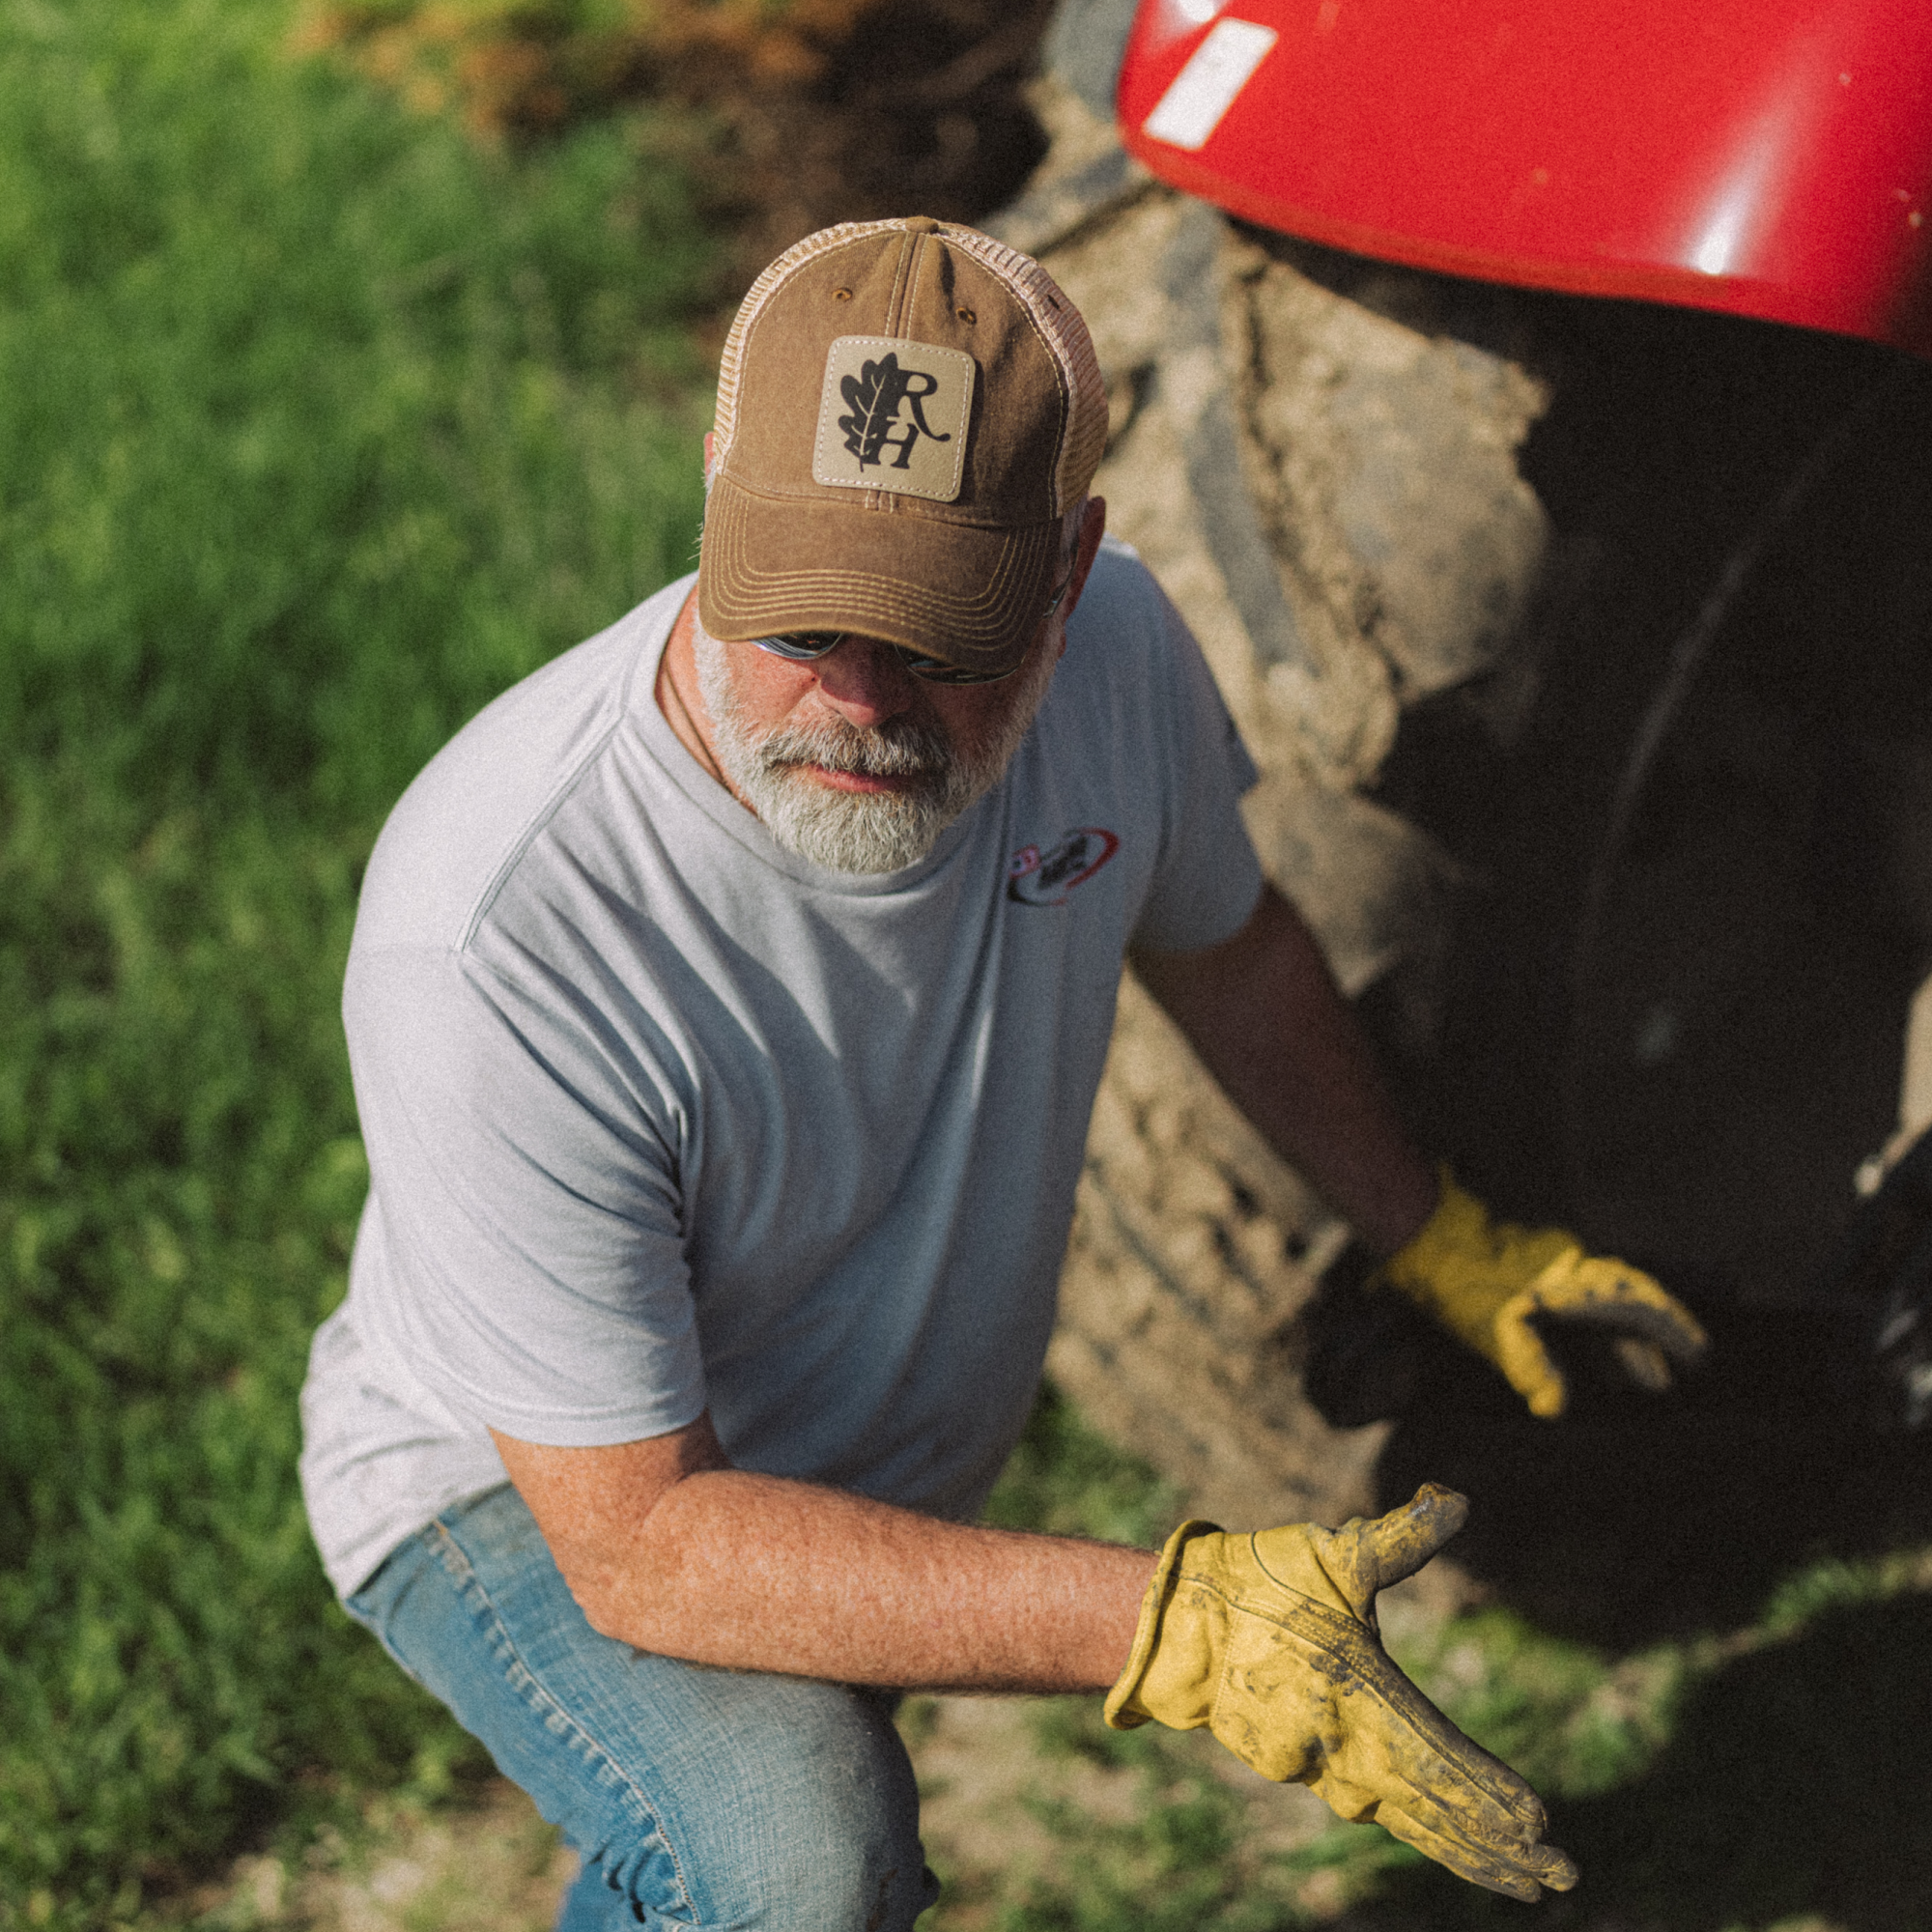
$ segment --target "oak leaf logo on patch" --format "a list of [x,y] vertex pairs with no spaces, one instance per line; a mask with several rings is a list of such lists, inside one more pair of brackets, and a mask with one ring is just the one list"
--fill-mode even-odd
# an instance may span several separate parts
[[[939,390],[939,378],[926,371],[901,369],[896,353],[889,353],[877,360],[865,360],[859,373],[842,377],[838,387],[850,412],[838,418],[838,427],[845,433],[845,446],[864,468],[879,465],[887,448],[897,452],[892,468],[909,469],[914,446],[922,434],[939,442],[952,441],[952,433],[933,430],[924,413],[924,400]],[[902,403],[910,405],[910,419],[900,424],[899,412]],[[902,432],[896,439],[890,432],[895,427]]]
[[827,351],[813,447],[811,476],[820,485],[883,491],[939,501],[957,501],[963,488],[977,370],[974,358],[960,350],[895,337],[849,336],[837,338]]
[[1021,847],[1009,859],[1007,896],[1021,904],[1049,907],[1063,904],[1075,888],[1089,880],[1113,857],[1120,844],[1119,837],[1109,830],[1089,827],[1071,830],[1044,854],[1035,843]]

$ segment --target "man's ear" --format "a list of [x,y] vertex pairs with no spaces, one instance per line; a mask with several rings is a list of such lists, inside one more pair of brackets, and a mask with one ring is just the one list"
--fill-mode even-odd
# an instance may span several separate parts
[[1078,546],[1067,591],[1061,605],[1062,626],[1060,651],[1064,655],[1066,637],[1066,626],[1077,604],[1104,535],[1106,521],[1105,498],[1090,495],[1084,505]]
[[710,482],[715,464],[715,431],[705,431],[703,439],[703,467],[706,485]]

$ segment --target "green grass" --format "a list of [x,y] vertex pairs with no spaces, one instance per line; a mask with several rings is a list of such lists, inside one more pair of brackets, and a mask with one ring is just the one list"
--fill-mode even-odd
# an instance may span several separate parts
[[1043,1385],[1023,1435],[988,1500],[983,1520],[1001,1527],[1086,1537],[1158,1548],[1181,1516],[1178,1492],[1150,1467],[1094,1433],[1051,1383]]
[[429,753],[488,696],[682,568],[696,523],[696,367],[685,341],[711,260],[676,178],[639,166],[634,129],[593,128],[538,156],[491,156],[286,47],[284,12],[240,0],[16,0],[0,11],[0,1921],[91,1927],[130,1916],[224,1853],[356,1783],[445,1781],[469,1749],[332,1606],[309,1543],[294,1481],[297,1391],[313,1324],[337,1295],[365,1179],[334,1009],[361,863],[388,804]]

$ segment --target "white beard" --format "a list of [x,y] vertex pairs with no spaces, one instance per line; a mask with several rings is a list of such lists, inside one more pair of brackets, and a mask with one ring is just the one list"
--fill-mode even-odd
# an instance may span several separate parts
[[[883,874],[917,864],[928,854],[945,829],[1002,778],[1044,697],[1058,657],[1042,640],[1015,674],[1010,703],[990,740],[974,755],[961,755],[939,726],[900,717],[867,729],[831,717],[812,726],[781,726],[761,737],[746,724],[730,680],[731,651],[754,646],[725,644],[694,626],[694,644],[699,688],[710,715],[714,749],[720,767],[781,846],[815,864],[847,873]],[[837,791],[800,773],[802,763],[874,777],[912,777],[917,783],[888,794]]]

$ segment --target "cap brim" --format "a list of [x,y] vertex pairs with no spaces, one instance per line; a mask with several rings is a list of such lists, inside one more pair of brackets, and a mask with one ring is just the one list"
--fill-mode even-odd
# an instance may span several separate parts
[[1054,587],[1061,539],[1059,519],[1015,528],[988,528],[912,510],[897,512],[824,499],[774,498],[740,488],[726,473],[717,475],[708,497],[700,555],[698,616],[708,634],[731,641],[797,630],[842,630],[884,639],[963,668],[999,673],[1017,668],[1032,643]]

